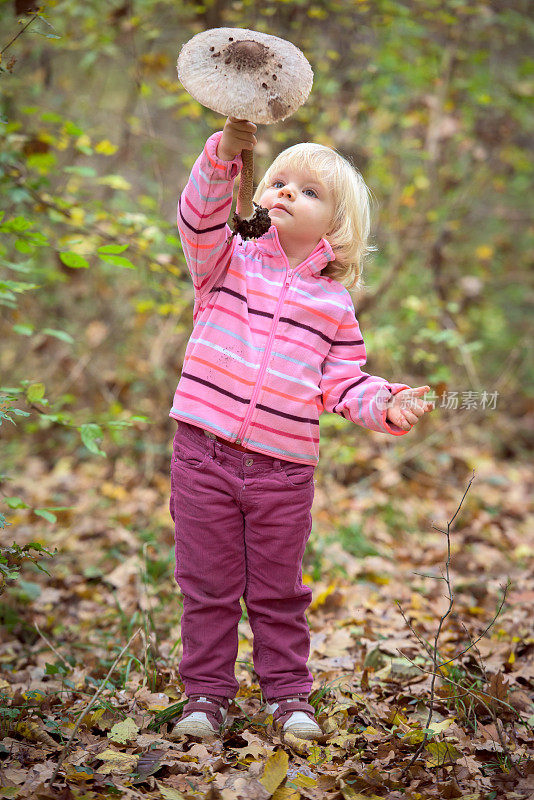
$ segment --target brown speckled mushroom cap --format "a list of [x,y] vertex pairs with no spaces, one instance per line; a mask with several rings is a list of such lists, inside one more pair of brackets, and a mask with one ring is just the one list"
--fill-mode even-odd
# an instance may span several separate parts
[[313,72],[306,58],[300,50],[290,42],[278,37],[243,28],[216,28],[199,33],[183,45],[177,64],[178,78],[186,90],[201,104],[226,116],[231,116],[262,124],[267,124],[282,120],[291,115],[308,97],[313,81]]

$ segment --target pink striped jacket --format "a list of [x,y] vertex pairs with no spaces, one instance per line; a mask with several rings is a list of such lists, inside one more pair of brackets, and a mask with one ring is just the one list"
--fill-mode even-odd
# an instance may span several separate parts
[[395,393],[407,387],[361,371],[366,361],[366,351],[349,292],[338,282],[320,273],[334,255],[330,245],[324,237],[304,261],[291,270],[274,226],[255,242],[232,237],[227,221],[231,206],[234,180],[242,165],[240,155],[228,163],[217,158],[216,149],[222,132],[211,135],[193,168],[178,204],[177,221],[183,249],[194,286],[193,330],[187,345],[182,370],[169,416],[185,421],[252,450],[297,463],[317,464],[319,456],[319,415],[324,411],[335,412],[356,424],[377,431],[401,436],[408,432],[386,421],[386,401]]

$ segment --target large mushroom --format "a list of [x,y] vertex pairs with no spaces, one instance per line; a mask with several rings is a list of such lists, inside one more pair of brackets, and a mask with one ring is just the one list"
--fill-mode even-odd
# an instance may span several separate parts
[[[221,114],[262,124],[269,124],[288,118],[307,98],[312,86],[313,72],[303,53],[291,43],[278,37],[243,28],[216,28],[199,33],[183,45],[177,61],[178,77],[185,89],[201,104]],[[237,201],[237,211],[234,215],[234,234],[239,233],[243,239],[256,238],[264,234],[271,225],[268,210],[253,203],[253,150],[243,150],[241,154],[243,163]]]

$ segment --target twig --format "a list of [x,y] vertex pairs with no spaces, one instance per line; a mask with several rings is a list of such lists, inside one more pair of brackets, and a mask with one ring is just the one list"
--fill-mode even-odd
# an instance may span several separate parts
[[43,639],[50,648],[56,655],[68,668],[70,670],[72,667],[53,645],[43,633],[38,626],[37,622],[34,622],[34,625],[38,633]]
[[[503,590],[503,598],[496,613],[490,622],[483,631],[478,638],[467,647],[457,653],[450,659],[443,661],[435,666],[438,670],[455,660],[461,655],[466,652],[478,642],[487,632],[495,622],[501,611],[505,601],[507,591],[511,584],[509,579]],[[431,646],[424,639],[413,627],[405,615],[398,601],[397,602],[400,611],[406,623],[410,629],[418,639],[429,655],[433,655],[430,650]],[[398,652],[410,661],[409,657],[397,648]]]
[[[454,601],[449,569],[451,556],[450,529],[458,513],[474,479],[474,469],[473,474],[455,513],[452,518],[447,524],[447,530],[442,532],[447,536],[447,559],[445,565],[445,570],[446,574],[443,578],[447,586],[449,603],[446,612],[441,615],[435,635],[433,647],[426,643],[415,631],[411,625],[409,625],[410,629],[415,633],[419,641],[423,643],[426,651],[431,656],[433,668],[431,672],[432,677],[431,682],[428,715],[424,731],[423,738],[412,757],[410,761],[404,769],[403,774],[413,765],[426,745],[434,708],[434,703],[436,680],[441,673],[439,671],[438,660],[442,660],[438,650],[438,642],[444,622],[451,612]],[[404,618],[406,618],[401,609]]]
[[[519,777],[521,774],[511,757],[511,752],[504,738],[503,732],[501,728],[502,723],[491,704],[488,709],[496,729],[500,744],[508,758],[509,756],[513,769]],[[474,641],[471,640],[471,636],[464,623],[460,619],[460,623],[471,643],[470,646],[474,648],[479,658],[478,664],[484,676],[486,683],[490,685],[486,669],[481,655],[479,649],[475,646],[480,637]],[[508,581],[504,594],[502,603],[497,612],[495,618],[497,617],[503,604],[506,591],[509,587],[511,581]],[[498,703],[503,703],[501,699],[492,695],[492,699]]]
[[[440,679],[453,685],[463,690],[464,694],[472,695],[481,702],[484,706],[486,705],[480,697],[482,695],[496,701],[510,710],[520,717],[519,711],[502,699],[500,700],[489,693],[482,690],[477,689],[476,692],[464,686],[445,675],[439,675]],[[412,664],[416,668],[425,674],[432,675],[433,671],[425,668],[415,662],[398,648],[397,647],[398,652]],[[460,697],[464,695],[457,695],[454,697]]]
[[50,785],[53,785],[58,772],[75,735],[79,726],[102,692],[108,681],[115,667],[134,639],[141,630],[140,627],[130,638],[127,643],[118,655],[109,670],[104,680],[85,710],[83,710],[79,716],[66,744],[65,745],[60,755],[55,769],[50,779]]
[[26,29],[36,18],[40,16],[37,12],[27,23],[13,38],[0,52],[1,56],[14,42]]
[[[147,557],[148,543],[144,542],[142,550],[143,554],[143,568],[141,578],[145,597],[144,604],[145,608],[142,609],[145,620],[145,625],[148,647],[154,651],[155,660],[162,658],[159,648],[157,634],[157,630],[153,618],[148,589],[149,581],[148,576]],[[150,637],[150,629],[153,634],[153,642]]]

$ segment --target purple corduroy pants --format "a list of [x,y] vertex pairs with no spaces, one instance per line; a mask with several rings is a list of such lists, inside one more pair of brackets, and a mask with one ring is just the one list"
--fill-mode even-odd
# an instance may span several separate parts
[[238,624],[242,614],[240,598],[244,598],[253,635],[253,663],[264,698],[270,701],[294,693],[310,693],[313,679],[307,667],[310,644],[310,634],[305,612],[311,601],[312,589],[302,584],[302,559],[312,524],[311,510],[314,494],[314,466],[295,463],[258,453],[242,452],[220,442],[201,428],[178,420],[172,454],[170,512],[175,525],[175,577],[183,597],[181,628],[183,655],[179,668],[187,695],[203,693],[234,698],[239,688],[234,672],[238,648]]

